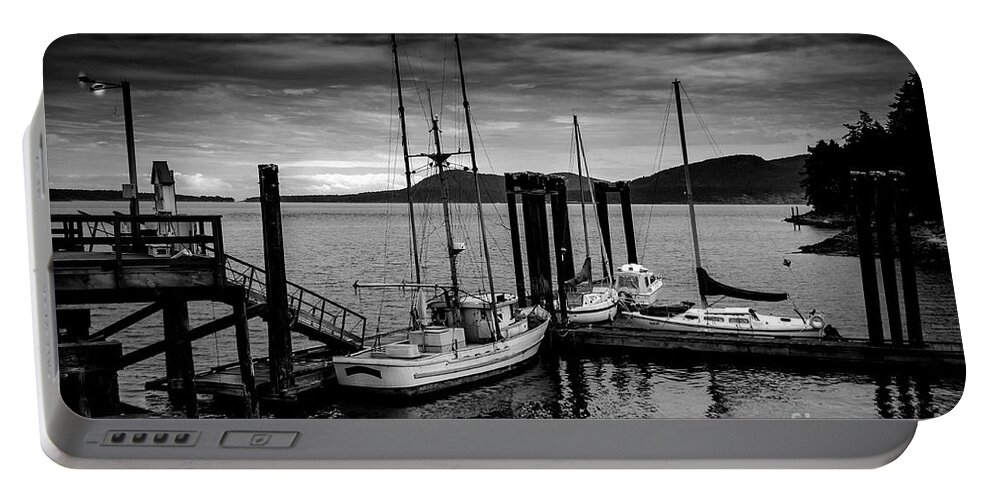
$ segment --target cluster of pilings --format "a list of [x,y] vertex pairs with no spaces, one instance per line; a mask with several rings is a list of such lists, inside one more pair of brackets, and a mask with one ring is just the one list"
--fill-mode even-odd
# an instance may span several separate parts
[[[924,344],[921,321],[910,225],[910,209],[905,175],[898,171],[851,172],[854,197],[860,266],[868,328],[869,342],[878,345],[884,343],[884,336],[876,272],[876,248],[878,252],[891,341],[893,345],[904,345],[904,318],[901,314],[900,299],[895,261],[899,256],[907,338],[910,346],[920,346]],[[896,235],[896,248],[894,248],[894,228]]]
[[[557,322],[565,322],[566,286],[562,283],[576,276],[568,209],[568,193],[564,177],[530,172],[505,174],[505,180],[517,295],[521,305],[527,304],[529,297],[532,304],[540,304],[548,310],[555,312],[553,305],[555,293],[551,272],[546,201],[546,195],[551,206],[558,292],[558,303],[564,307],[553,315]],[[594,186],[594,200],[601,233],[607,254],[604,275],[610,275],[606,266],[613,267],[611,252],[610,229],[607,207],[607,192],[620,193],[625,237],[629,263],[637,262],[629,188],[626,182],[596,182]],[[517,202],[520,195],[524,227],[524,240],[528,265],[530,290],[529,295],[525,282]]]

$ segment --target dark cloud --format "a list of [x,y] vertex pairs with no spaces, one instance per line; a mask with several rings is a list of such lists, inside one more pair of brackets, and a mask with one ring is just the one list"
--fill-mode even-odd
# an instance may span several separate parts
[[[80,72],[99,79],[132,81],[139,166],[145,170],[152,160],[165,159],[182,175],[185,191],[247,196],[254,192],[256,163],[282,163],[291,187],[302,192],[340,192],[383,188],[396,170],[396,124],[391,52],[388,35],[213,35],[209,36],[75,35],[56,40],[46,54],[44,68],[51,182],[58,187],[111,187],[126,180],[121,99],[114,90],[98,97],[79,88],[72,80]],[[485,148],[483,169],[557,171],[569,168],[570,117],[575,111],[583,122],[591,165],[602,178],[628,178],[647,174],[652,169],[657,140],[673,77],[682,79],[694,106],[717,139],[721,153],[755,153],[769,158],[798,154],[819,138],[839,138],[861,108],[882,119],[893,94],[913,67],[895,47],[875,37],[851,35],[468,35],[462,37],[467,81],[480,140]],[[412,150],[428,148],[428,88],[435,112],[441,114],[447,146],[465,148],[454,46],[450,37],[435,35],[398,35]],[[691,157],[698,159],[717,154],[689,119]],[[678,162],[678,155],[670,146],[662,162],[667,166]]]

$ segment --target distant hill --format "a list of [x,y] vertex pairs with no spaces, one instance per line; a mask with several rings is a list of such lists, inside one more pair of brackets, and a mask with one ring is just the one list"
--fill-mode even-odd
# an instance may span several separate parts
[[[702,203],[799,203],[804,201],[804,193],[799,183],[806,155],[800,155],[768,161],[756,155],[734,155],[701,161],[689,165],[693,189],[694,201]],[[685,179],[683,167],[679,166],[630,181],[632,203],[640,204],[659,203],[685,203]]]
[[[805,195],[799,184],[801,173],[806,154],[769,161],[753,155],[733,155],[690,164],[695,201],[703,203],[801,203]],[[638,204],[685,203],[684,176],[681,165],[630,182],[632,202]],[[282,202],[376,203],[406,201],[406,188],[393,190],[337,195],[283,195]],[[445,182],[449,187],[449,200],[456,203],[473,203],[475,198],[472,174],[465,171],[446,172]],[[501,203],[506,201],[504,175],[479,174],[481,198],[486,203]],[[440,201],[442,192],[437,175],[432,175],[412,187],[412,198],[415,203]],[[553,173],[565,178],[569,201],[580,201],[579,176],[574,173]],[[608,198],[613,202],[618,201],[615,195]],[[255,202],[258,196],[244,200]]]
[[[49,196],[51,201],[122,201],[122,191],[118,190],[93,190],[71,189],[49,189]],[[177,201],[220,202],[233,202],[236,200],[232,197],[210,196],[198,196],[177,194]],[[153,201],[153,193],[149,192],[139,192],[139,200],[144,201]]]

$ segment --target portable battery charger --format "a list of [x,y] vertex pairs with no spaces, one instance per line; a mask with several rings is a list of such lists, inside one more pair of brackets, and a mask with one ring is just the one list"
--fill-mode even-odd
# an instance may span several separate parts
[[913,437],[917,421],[946,414],[962,396],[965,366],[921,81],[899,49],[880,39],[861,35],[70,35],[54,41],[44,57],[44,95],[24,142],[44,451],[61,465],[88,467],[874,467],[898,457]]

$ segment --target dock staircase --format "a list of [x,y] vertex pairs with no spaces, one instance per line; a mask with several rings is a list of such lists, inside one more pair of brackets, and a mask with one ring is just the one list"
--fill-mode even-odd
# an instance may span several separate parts
[[[300,285],[286,281],[290,329],[312,340],[322,343],[337,351],[352,352],[363,349],[366,341],[370,339],[366,335],[366,318],[352,309],[324,297]],[[266,274],[264,269],[229,255],[225,255],[225,278],[228,284],[245,288],[249,309],[258,308],[261,316],[265,317],[264,307],[266,303]]]
[[[366,337],[366,318],[357,312],[322,296],[300,285],[287,281],[288,303],[291,330],[303,335],[307,338],[324,344],[336,352],[352,352],[364,349],[366,341],[373,342],[376,335]],[[229,284],[245,288],[249,316],[266,316],[266,273],[264,269],[224,253],[223,263],[225,281]],[[118,229],[108,229],[111,223],[80,210],[77,216],[62,216],[52,228],[52,234],[59,240],[72,237],[79,241],[78,250],[84,250],[83,242],[87,234],[92,241],[113,240]],[[217,256],[218,243],[214,242],[196,246],[196,253]],[[205,226],[201,223],[191,228],[201,237],[207,234]],[[124,214],[114,213],[116,218],[125,217]],[[93,251],[94,244],[90,242],[88,251]],[[212,230],[219,234],[219,227]],[[93,219],[85,221],[79,217]]]

